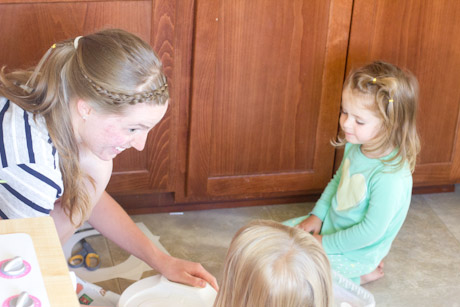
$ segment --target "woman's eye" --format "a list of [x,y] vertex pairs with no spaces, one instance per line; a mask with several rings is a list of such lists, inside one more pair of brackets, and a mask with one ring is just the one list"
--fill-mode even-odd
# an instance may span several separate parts
[[360,125],[364,125],[365,123],[360,121],[356,121],[357,124]]
[[130,131],[128,132],[133,133],[137,131],[137,129],[132,128],[128,130]]

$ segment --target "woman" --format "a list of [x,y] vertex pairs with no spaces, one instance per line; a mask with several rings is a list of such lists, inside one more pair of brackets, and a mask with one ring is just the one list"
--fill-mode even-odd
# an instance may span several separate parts
[[111,175],[113,158],[126,149],[132,147],[143,151],[148,133],[163,117],[168,107],[168,92],[166,79],[161,70],[161,64],[151,47],[141,39],[123,30],[111,29],[53,44],[32,72],[20,70],[8,73],[3,68],[0,74],[0,118],[2,130],[0,142],[0,179],[7,182],[0,184],[0,218],[24,218],[51,214],[55,222],[61,241],[65,242],[86,219],[99,232],[154,268],[170,280],[204,288],[206,281],[217,289],[217,280],[199,264],[175,258],[161,252],[140,230],[121,207],[105,190]]

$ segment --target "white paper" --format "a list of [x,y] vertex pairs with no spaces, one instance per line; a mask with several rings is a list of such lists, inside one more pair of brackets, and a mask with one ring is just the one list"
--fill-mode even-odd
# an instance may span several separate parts
[[[100,268],[94,271],[90,271],[83,267],[77,268],[69,268],[69,270],[74,271],[78,277],[86,281],[93,283],[99,282],[116,278],[123,278],[136,281],[140,279],[143,273],[153,269],[144,262],[136,257],[131,255],[126,261],[112,267]],[[65,257],[68,259],[71,257],[73,248],[81,239],[100,234],[96,229],[88,229],[74,234],[63,247]],[[159,241],[160,237],[158,236],[154,236],[143,223],[135,223],[147,237],[162,251],[169,255],[169,254]],[[97,250],[97,246],[92,248]]]

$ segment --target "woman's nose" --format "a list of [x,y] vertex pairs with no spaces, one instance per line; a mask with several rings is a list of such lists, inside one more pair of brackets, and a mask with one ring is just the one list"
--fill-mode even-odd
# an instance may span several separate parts
[[136,150],[141,151],[145,148],[146,141],[147,139],[148,133],[140,133],[138,134],[137,134],[131,143],[131,146],[135,148]]

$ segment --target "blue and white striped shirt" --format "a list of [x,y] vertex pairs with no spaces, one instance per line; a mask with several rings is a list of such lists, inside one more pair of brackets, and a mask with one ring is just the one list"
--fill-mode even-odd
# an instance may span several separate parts
[[33,114],[26,111],[4,97],[0,97],[0,179],[7,182],[0,184],[0,217],[4,219],[35,217],[49,214],[54,207],[54,203],[63,194],[63,183],[59,165],[58,154],[49,136],[44,118],[39,116],[34,121]]

